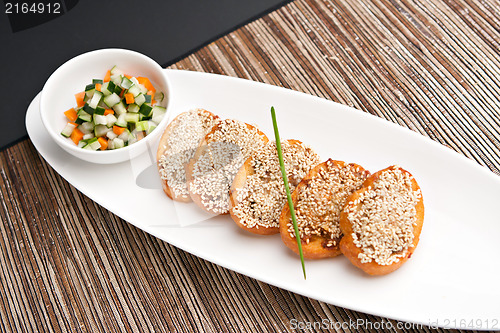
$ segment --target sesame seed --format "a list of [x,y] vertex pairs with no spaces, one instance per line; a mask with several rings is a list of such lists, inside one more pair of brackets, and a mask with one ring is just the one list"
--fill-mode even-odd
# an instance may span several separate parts
[[229,210],[229,191],[235,176],[247,158],[250,157],[267,142],[267,137],[261,133],[258,129],[243,122],[231,119],[227,119],[218,123],[205,138],[207,144],[198,148],[200,153],[193,166],[193,179],[189,185],[190,192],[199,195],[204,208],[216,214],[226,214]]
[[189,195],[186,177],[185,166],[193,156],[200,142],[212,127],[217,123],[218,119],[204,109],[195,109],[183,113],[176,117],[169,126],[171,130],[166,143],[163,147],[165,151],[158,161],[160,177],[163,181],[164,179],[172,191],[175,197],[180,197],[187,198]]
[[[232,209],[233,213],[240,219],[239,222],[249,228],[259,227],[272,228],[278,227],[280,214],[286,202],[286,194],[282,176],[275,142],[270,142],[255,152],[251,162],[253,173],[247,176],[246,181],[243,187],[237,190],[236,195],[236,205]],[[319,156],[309,147],[297,141],[282,141],[282,146],[283,158],[289,182],[290,188],[292,192],[301,180],[315,165],[319,163]]]
[[408,173],[398,167],[383,171],[368,189],[362,192],[358,200],[354,204],[346,206],[347,219],[351,223],[353,231],[352,236],[355,244],[361,251],[358,257],[362,263],[368,263],[374,261],[381,265],[389,265],[396,262],[405,257],[409,249],[413,247],[414,233],[413,233],[417,218],[416,206],[421,197],[421,190],[414,191],[412,187],[412,179]]
[[[369,172],[365,170],[360,170],[359,166],[329,159],[316,167],[317,172],[310,177],[307,177],[307,184],[300,186],[295,207],[298,227],[301,239],[308,239],[313,236],[318,236],[328,240],[328,244],[337,244],[336,240],[340,239],[342,235],[339,224],[339,217],[348,197],[355,191],[361,187],[364,181],[368,177]],[[288,226],[288,231],[294,238],[295,235],[292,223],[290,218]]]

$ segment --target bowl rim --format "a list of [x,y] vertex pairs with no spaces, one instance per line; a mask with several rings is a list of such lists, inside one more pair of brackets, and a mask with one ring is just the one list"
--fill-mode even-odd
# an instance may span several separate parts
[[[43,93],[47,91],[48,86],[53,83],[54,78],[56,74],[66,69],[67,67],[72,66],[83,58],[91,56],[95,56],[101,53],[105,53],[116,52],[118,56],[125,53],[142,59],[139,61],[144,61],[155,67],[160,72],[161,76],[165,82],[166,89],[165,93],[168,99],[166,105],[167,113],[170,99],[171,86],[167,76],[163,72],[163,68],[154,60],[148,56],[139,52],[131,50],[119,48],[104,48],[82,53],[68,60],[59,66],[49,77],[45,82],[41,92],[39,107],[41,120],[43,125],[49,134],[61,147],[70,152],[74,152],[73,156],[87,156],[90,158],[96,158],[99,156],[107,158],[111,158],[116,155],[122,155],[140,148],[147,144],[153,138],[157,136],[158,132],[153,135],[149,134],[143,139],[132,144],[132,145],[117,149],[100,151],[96,151],[83,149],[73,144],[60,134],[53,131],[48,123],[50,121],[46,118],[51,114],[42,106],[47,103],[47,94]],[[160,129],[169,119],[165,115],[155,130]]]

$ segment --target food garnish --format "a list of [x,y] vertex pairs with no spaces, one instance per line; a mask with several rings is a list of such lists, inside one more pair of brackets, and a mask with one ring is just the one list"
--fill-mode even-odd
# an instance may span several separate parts
[[279,161],[287,198],[288,203],[296,237],[302,268],[304,279],[306,279],[306,275],[304,259],[301,243],[300,236],[297,224],[295,212],[292,199],[288,182],[288,178],[286,173],[281,146],[281,143],[277,124],[275,111],[274,107],[271,107],[271,113],[273,124],[275,136],[276,146],[278,154]]

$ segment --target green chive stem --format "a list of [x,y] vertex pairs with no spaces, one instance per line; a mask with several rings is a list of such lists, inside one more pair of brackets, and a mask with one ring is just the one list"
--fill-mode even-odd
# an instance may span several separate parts
[[297,225],[295,212],[290,191],[288,180],[284,164],[283,158],[280,138],[277,124],[275,111],[274,107],[271,107],[271,113],[273,124],[278,155],[281,171],[285,187],[289,209],[291,214],[294,229],[298,247],[304,278],[306,280],[306,275],[304,259],[301,243],[300,236]]

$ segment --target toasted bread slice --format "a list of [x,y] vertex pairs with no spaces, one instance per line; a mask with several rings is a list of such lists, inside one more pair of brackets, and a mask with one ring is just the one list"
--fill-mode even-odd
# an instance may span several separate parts
[[268,142],[268,137],[255,126],[234,119],[226,119],[219,122],[205,137],[198,147],[194,156],[187,166],[186,171],[190,196],[195,203],[207,212],[218,215],[228,213],[230,204],[229,195],[231,185],[237,172],[247,159]]
[[[342,234],[339,224],[340,214],[349,196],[361,187],[370,173],[359,165],[329,159],[314,167],[300,183],[292,194],[293,201],[304,258],[315,259],[334,257],[340,254],[339,244]],[[281,213],[279,225],[281,237],[286,246],[299,254],[296,238],[288,205],[285,205]]]
[[157,152],[157,163],[163,189],[166,194],[174,200],[185,202],[191,201],[187,185],[185,170],[187,164],[194,155],[198,146],[207,134],[219,120],[217,116],[207,110],[201,109],[196,109],[182,113],[172,120],[165,130],[160,140]]
[[418,243],[424,219],[424,205],[421,191],[416,181],[409,172],[397,166],[391,166],[372,175],[365,182],[362,188],[355,192],[348,198],[348,202],[341,214],[340,221],[340,226],[344,236],[340,243],[340,248],[343,254],[356,266],[371,275],[382,275],[387,274],[397,269],[411,257]]
[[[287,199],[282,176],[275,142],[270,142],[260,149],[250,158],[244,164],[234,179],[231,190],[231,207],[230,212],[231,216],[238,226],[253,233],[266,235],[279,233],[279,218],[283,207],[286,203]],[[319,156],[314,151],[297,140],[287,140],[282,143],[283,158],[289,182],[290,190],[294,190],[304,176],[320,161]]]

